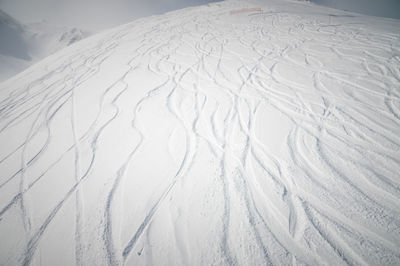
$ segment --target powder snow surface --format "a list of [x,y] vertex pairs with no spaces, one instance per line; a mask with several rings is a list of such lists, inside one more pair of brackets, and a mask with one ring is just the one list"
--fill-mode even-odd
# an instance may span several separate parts
[[259,2],[229,1],[171,12],[164,15],[144,18],[94,36],[64,49],[0,85],[0,265],[361,265],[400,265],[400,21],[359,15],[305,3],[269,0]]

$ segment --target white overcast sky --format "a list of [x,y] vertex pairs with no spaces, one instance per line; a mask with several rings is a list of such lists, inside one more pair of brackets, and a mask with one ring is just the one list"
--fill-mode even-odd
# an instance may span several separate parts
[[[24,23],[35,22],[45,20],[53,24],[57,24],[70,26],[74,26],[85,29],[99,30],[132,21],[133,19],[154,14],[159,14],[164,12],[189,6],[205,4],[205,3],[219,1],[217,0],[0,0],[0,8],[19,20]],[[310,0],[313,2],[338,8],[363,13],[374,15],[400,18],[400,0]]]
[[400,19],[400,0],[311,0],[311,2],[332,7],[346,10],[364,14],[378,16]]
[[23,23],[36,22],[45,20],[51,23],[56,24],[80,27],[80,28],[97,30],[113,26],[132,21],[133,19],[154,14],[158,14],[169,11],[190,6],[205,4],[211,2],[215,2],[218,0],[0,0],[0,8]]

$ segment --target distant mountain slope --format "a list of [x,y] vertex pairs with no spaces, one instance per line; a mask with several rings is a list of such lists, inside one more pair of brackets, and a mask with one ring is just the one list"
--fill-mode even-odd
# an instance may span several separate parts
[[292,265],[400,265],[400,20],[370,17],[296,1],[274,0],[227,1],[140,19],[87,38],[47,57],[25,71],[0,84],[0,265]]
[[24,25],[19,22],[0,9],[0,82],[14,75],[41,59],[87,36],[89,32],[84,32],[77,29],[71,29],[64,27],[47,25],[44,23],[37,23],[30,25]]
[[1,38],[0,47],[0,54],[4,56],[9,56],[25,60],[31,60],[28,49],[29,48],[26,42],[24,34],[25,28],[18,22],[7,14],[0,10],[0,34]]

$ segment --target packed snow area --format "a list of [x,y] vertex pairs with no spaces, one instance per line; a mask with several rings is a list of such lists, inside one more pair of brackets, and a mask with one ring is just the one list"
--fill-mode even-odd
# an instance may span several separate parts
[[71,44],[84,38],[90,34],[89,32],[80,30],[76,28],[72,28],[52,25],[45,22],[26,24],[21,23],[0,9],[0,82],[4,81],[27,68],[37,62],[41,59]]
[[80,41],[43,60],[27,70],[0,84],[0,265],[400,265],[400,20],[364,16],[302,2],[278,0],[255,1],[226,1],[141,19]]

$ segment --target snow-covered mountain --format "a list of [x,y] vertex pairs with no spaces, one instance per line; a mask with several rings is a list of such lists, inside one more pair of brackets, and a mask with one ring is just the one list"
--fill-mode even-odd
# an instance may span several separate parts
[[18,73],[43,58],[89,35],[89,32],[73,28],[50,25],[44,22],[25,25],[21,23],[4,12],[0,9],[0,34],[1,38],[0,45],[0,82]]
[[400,265],[400,21],[359,15],[303,2],[278,0],[251,1],[226,1],[141,19],[87,38],[52,55],[0,85],[0,265],[322,265]]

